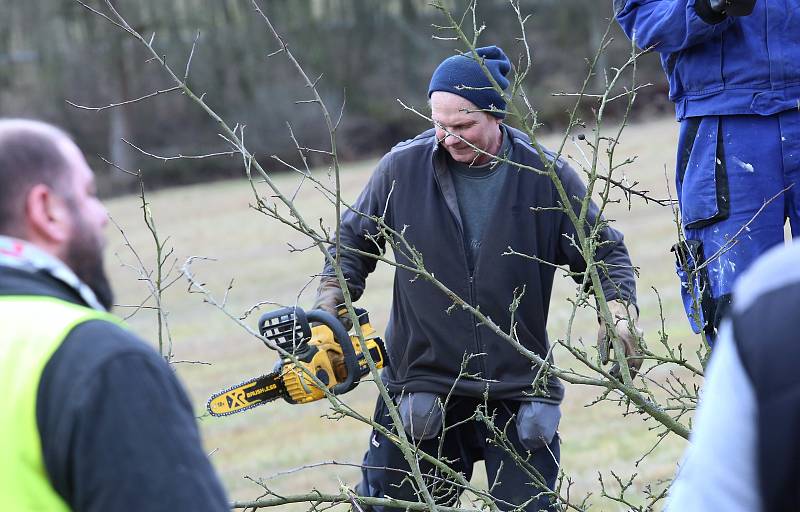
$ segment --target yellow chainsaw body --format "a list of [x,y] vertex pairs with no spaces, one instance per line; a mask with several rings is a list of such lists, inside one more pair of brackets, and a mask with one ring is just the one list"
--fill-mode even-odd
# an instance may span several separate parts
[[[294,362],[288,361],[281,368],[281,378],[288,395],[288,401],[295,403],[306,403],[325,398],[325,392],[314,381],[309,373],[313,374],[329,389],[340,383],[336,376],[332,361],[338,359],[343,360],[343,352],[341,346],[335,340],[332,330],[324,325],[318,325],[311,328],[311,339],[308,344],[317,349],[309,361],[301,361],[306,370],[301,369]],[[378,369],[382,368],[384,364],[382,351],[378,349],[375,339],[375,331],[369,322],[361,325],[362,333],[365,339],[367,347]],[[358,359],[359,369],[362,375],[368,372],[368,365],[358,336],[354,335],[350,337],[356,355]]]

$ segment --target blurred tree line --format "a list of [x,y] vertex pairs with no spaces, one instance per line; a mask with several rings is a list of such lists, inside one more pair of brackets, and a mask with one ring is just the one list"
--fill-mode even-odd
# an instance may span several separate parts
[[[146,157],[122,142],[123,138],[150,153],[166,156],[212,153],[229,149],[204,114],[175,92],[116,108],[92,112],[69,105],[103,106],[143,96],[173,86],[154,63],[149,64],[140,45],[72,0],[0,0],[0,111],[3,116],[39,117],[65,127],[89,155],[94,155],[103,194],[124,193],[136,185],[127,174],[110,170],[99,158],[104,157],[127,169],[142,169],[150,186],[185,183],[239,175],[241,163],[233,158],[160,161]],[[397,142],[424,129],[427,122],[404,110],[395,99],[423,108],[430,74],[440,61],[460,49],[454,42],[433,39],[440,14],[423,0],[261,0],[262,5],[306,69],[322,76],[318,86],[329,106],[346,102],[344,118],[337,134],[340,158],[356,159],[384,152]],[[286,123],[303,146],[326,148],[328,136],[315,105],[294,103],[309,96],[285,58],[268,56],[277,48],[248,0],[112,0],[121,13],[172,62],[184,65],[199,32],[189,81],[228,122],[243,124],[250,150],[259,155],[278,155],[293,162],[298,159]],[[522,0],[523,14],[531,14],[526,34],[534,51],[534,65],[528,92],[535,103],[546,129],[557,129],[574,99],[551,94],[578,91],[612,12],[612,0]],[[480,0],[477,13],[486,26],[480,43],[501,45],[515,62],[519,55],[519,23],[509,15],[508,0]],[[636,111],[647,114],[668,109],[661,71],[654,54],[640,60],[639,81],[656,84],[640,93]],[[607,66],[623,62],[631,52],[630,44],[615,24],[614,40],[602,63]],[[104,1],[87,0],[87,4],[104,11]],[[450,1],[455,11],[468,5],[464,0]],[[593,90],[603,90],[597,81]]]

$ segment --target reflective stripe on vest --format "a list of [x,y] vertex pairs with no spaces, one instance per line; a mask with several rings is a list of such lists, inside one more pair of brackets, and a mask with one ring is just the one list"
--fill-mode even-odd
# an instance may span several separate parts
[[121,320],[111,315],[54,298],[39,296],[0,296],[0,325],[3,333],[0,339],[0,389],[3,395],[0,401],[0,451],[2,458],[0,465],[0,492],[3,510],[26,511],[61,511],[70,509],[52,487],[45,469],[36,415],[36,398],[43,370],[51,357],[72,329],[79,324],[88,320],[101,319],[121,324]]

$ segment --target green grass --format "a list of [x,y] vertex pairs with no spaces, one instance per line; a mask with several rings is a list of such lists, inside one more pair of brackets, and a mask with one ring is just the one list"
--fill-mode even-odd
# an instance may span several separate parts
[[[322,258],[316,249],[292,253],[288,247],[307,247],[303,237],[248,207],[254,201],[249,184],[244,179],[168,190],[147,195],[161,236],[168,236],[180,265],[188,256],[204,256],[215,260],[197,262],[192,268],[220,300],[231,282],[226,308],[239,315],[258,302],[267,300],[284,304],[311,305]],[[221,419],[204,417],[199,421],[205,445],[233,500],[256,498],[264,491],[243,477],[263,478],[300,466],[326,461],[358,464],[367,445],[369,428],[353,420],[332,421],[324,417],[328,409],[325,401],[297,407],[279,401],[235,416]],[[686,441],[671,435],[637,467],[633,464],[656,442],[652,420],[644,423],[642,415],[623,416],[617,405],[606,403],[587,407],[597,393],[594,389],[568,385],[561,424],[563,469],[575,480],[572,495],[598,491],[598,471],[610,479],[609,469],[624,476],[638,472],[637,487],[671,477]],[[165,300],[177,360],[202,361],[211,365],[182,363],[175,367],[193,400],[197,414],[202,416],[208,394],[270,370],[277,356],[196,294],[189,294],[184,280],[168,291]],[[654,286],[661,293],[669,338],[695,350],[699,340],[693,336],[683,315],[670,249],[676,237],[671,210],[634,199],[630,212],[624,204],[610,205],[607,214],[625,234],[633,262],[641,269],[638,284],[641,325],[653,341],[661,327]],[[666,119],[628,127],[621,142],[624,155],[637,155],[637,161],[626,169],[628,181],[638,181],[656,197],[667,197],[667,183],[672,184],[677,123]],[[301,471],[270,480],[269,485],[277,493],[301,493],[314,488],[335,493],[341,483],[353,485],[360,473],[352,466],[337,465]],[[116,230],[110,228],[110,246],[107,265],[121,304],[138,304],[148,292],[131,266],[135,261]],[[141,204],[137,197],[124,197],[108,202],[109,211],[151,268],[153,259],[152,242],[141,218]],[[392,271],[387,265],[379,265],[360,304],[370,310],[373,323],[380,332],[386,324],[391,293]],[[297,204],[308,222],[316,226],[321,218],[330,225],[334,211],[330,204],[307,181],[299,191]],[[563,336],[570,308],[564,299],[574,293],[574,282],[558,278],[548,326],[552,340]],[[353,200],[367,180],[375,162],[348,165],[341,174],[345,199]],[[365,383],[347,397],[363,414],[370,414],[377,393],[373,385]],[[593,345],[598,327],[593,314],[580,312],[573,336]],[[155,316],[145,309],[129,320],[134,329],[155,344]],[[282,174],[275,179],[285,193],[292,194],[301,181],[299,176]],[[558,364],[568,366],[576,363],[558,354]],[[614,511],[615,504],[605,501],[597,508]],[[245,321],[255,328],[258,312]],[[554,138],[544,140],[552,147]]]

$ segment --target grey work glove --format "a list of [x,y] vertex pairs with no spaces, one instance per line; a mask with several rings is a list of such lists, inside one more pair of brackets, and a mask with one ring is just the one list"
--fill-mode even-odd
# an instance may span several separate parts
[[321,277],[313,309],[319,309],[329,313],[338,318],[348,331],[352,328],[353,324],[349,316],[345,307],[345,301],[343,292],[336,277]]
[[[634,306],[628,307],[620,301],[609,301],[608,305],[611,315],[615,321],[614,326],[625,351],[625,356],[628,362],[631,378],[635,377],[643,361],[639,347],[638,339],[643,335],[643,331],[638,327],[638,313]],[[597,341],[598,350],[600,354],[602,364],[607,364],[610,359],[610,352],[613,347],[609,330],[601,317]],[[622,379],[619,364],[615,362],[609,373],[617,379]]]
[[549,445],[552,441],[557,431],[561,416],[560,405],[534,401],[521,403],[517,413],[516,422],[517,433],[521,443],[527,450],[534,451]]
[[423,392],[406,393],[402,396],[398,405],[398,411],[406,433],[414,440],[427,440],[437,437],[442,429],[444,412],[441,399],[438,394]]
[[754,9],[756,0],[705,0],[709,2],[709,6],[714,12],[734,17],[740,17],[750,15]]

